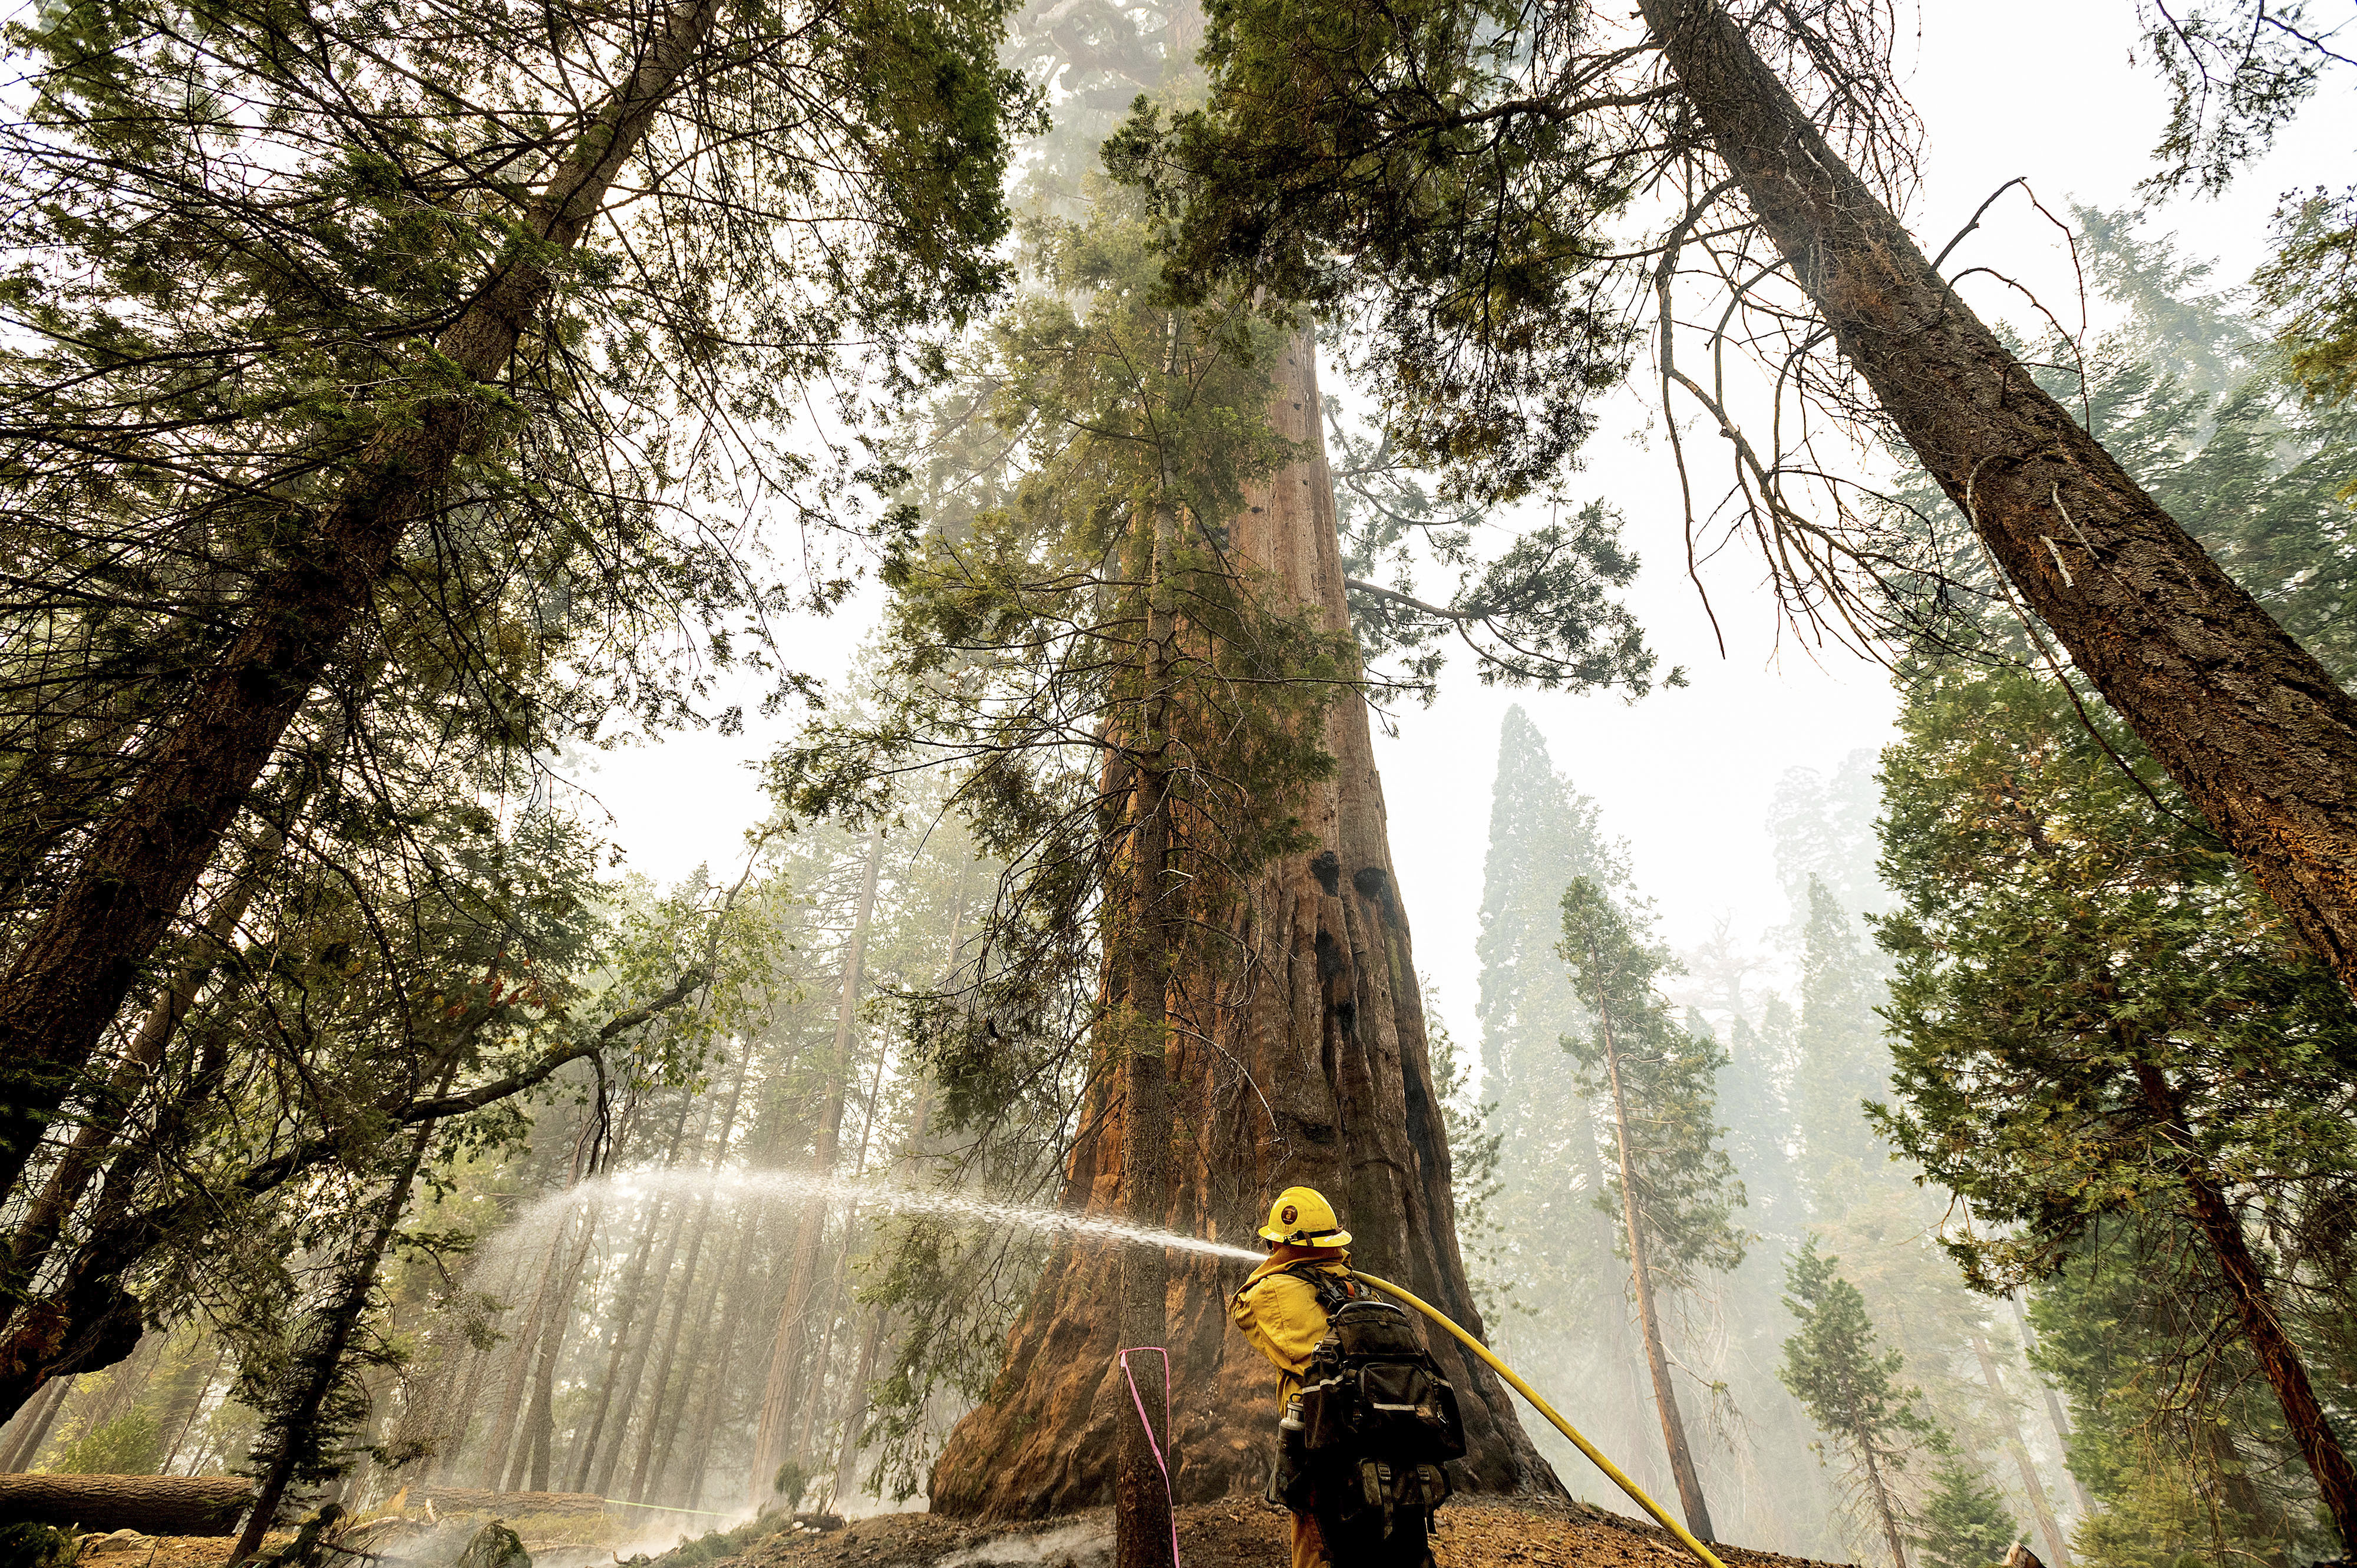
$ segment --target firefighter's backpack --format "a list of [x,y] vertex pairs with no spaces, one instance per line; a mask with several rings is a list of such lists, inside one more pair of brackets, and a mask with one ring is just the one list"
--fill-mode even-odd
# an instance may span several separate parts
[[[1277,1487],[1278,1499],[1297,1508],[1320,1492],[1373,1490],[1379,1480],[1390,1504],[1431,1509],[1452,1491],[1442,1465],[1466,1453],[1464,1428],[1455,1391],[1423,1345],[1408,1315],[1390,1303],[1355,1296],[1345,1282],[1321,1271],[1303,1270],[1298,1273],[1315,1288],[1330,1318],[1328,1335],[1314,1349],[1300,1390],[1286,1412]],[[1392,1511],[1371,1494],[1366,1504]]]

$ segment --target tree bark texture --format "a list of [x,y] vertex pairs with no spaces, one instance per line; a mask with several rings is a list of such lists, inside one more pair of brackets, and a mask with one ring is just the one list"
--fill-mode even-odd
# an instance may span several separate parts
[[253,1496],[253,1484],[242,1478],[93,1475],[10,1475],[0,1477],[0,1520],[79,1528],[92,1534],[127,1529],[151,1535],[187,1536],[224,1536],[231,1533]]
[[434,1133],[435,1123],[428,1122],[417,1128],[404,1164],[389,1187],[373,1230],[351,1263],[341,1292],[329,1307],[321,1329],[320,1340],[292,1371],[301,1380],[295,1399],[279,1422],[276,1449],[260,1477],[252,1509],[229,1558],[231,1563],[242,1563],[258,1550],[293,1479],[299,1449],[311,1435],[328,1399],[344,1371],[345,1356],[372,1297],[382,1262],[404,1213]]
[[[209,978],[284,848],[284,830],[271,823],[246,856],[237,876],[209,912],[192,953],[154,999],[111,1077],[44,1182],[14,1236],[0,1283],[0,1302],[20,1297],[49,1255],[75,1204],[80,1201]],[[288,815],[298,813],[307,791],[298,791]]]
[[2316,1481],[2321,1499],[2347,1550],[2357,1554],[2357,1471],[2319,1401],[2300,1354],[2282,1325],[2264,1273],[2251,1251],[2239,1216],[2218,1184],[2194,1155],[2179,1094],[2158,1066],[2140,1058],[2134,1066],[2147,1107],[2187,1152],[2182,1176],[2191,1217],[2211,1248],[2249,1347],[2281,1406],[2287,1428]]
[[[1609,1007],[1600,986],[1596,1011],[1603,1041],[1613,1106],[1615,1140],[1623,1198],[1624,1224],[1646,1360],[1666,1451],[1688,1530],[1704,1542],[1716,1540],[1706,1498],[1684,1427],[1665,1349],[1645,1230],[1638,1198],[1638,1180],[1631,1151],[1628,1112]],[[1591,966],[1601,972],[1591,949]]]
[[[1169,1061],[1174,953],[1185,940],[1184,885],[1172,879],[1170,688],[1178,650],[1176,596],[1173,582],[1178,518],[1166,491],[1149,513],[1145,683],[1133,766],[1127,851],[1127,909],[1114,968],[1121,986],[1109,1020],[1120,1052],[1121,1151],[1116,1210],[1133,1225],[1157,1226],[1168,1209],[1174,1103]],[[1153,1388],[1168,1337],[1169,1263],[1166,1249],[1133,1246],[1115,1249],[1121,1348],[1132,1351],[1122,1384],[1132,1409],[1117,1418],[1114,1553],[1116,1568],[1157,1568],[1175,1562],[1168,1416]]]
[[[1341,1209],[1361,1266],[1408,1286],[1479,1336],[1484,1331],[1459,1260],[1446,1133],[1431,1070],[1409,931],[1393,874],[1383,800],[1364,706],[1348,695],[1329,711],[1325,736],[1337,773],[1299,802],[1299,819],[1318,847],[1263,868],[1235,932],[1246,957],[1242,975],[1226,983],[1203,1038],[1183,1034],[1169,1058],[1178,1163],[1163,1224],[1248,1247],[1273,1193],[1295,1183],[1319,1188]],[[936,1511],[996,1519],[1034,1518],[1105,1503],[1113,1494],[1118,1422],[1137,1420],[1114,1359],[1125,1326],[1105,1302],[1102,1248],[1072,1243],[1054,1251],[1010,1337],[1006,1366],[990,1397],[953,1431],[931,1477]],[[1245,1266],[1183,1256],[1170,1266],[1166,1313],[1173,1382],[1172,1480],[1181,1504],[1260,1489],[1275,1455],[1275,1370],[1232,1329],[1226,1309]],[[1321,610],[1332,630],[1349,627],[1312,347],[1305,335],[1279,355],[1272,411],[1276,430],[1310,452],[1256,489],[1230,532],[1230,546],[1268,575],[1275,590]],[[1467,1490],[1563,1496],[1560,1484],[1530,1444],[1501,1384],[1450,1340],[1431,1348],[1461,1395],[1469,1452],[1452,1470]],[[1092,1105],[1066,1168],[1065,1207],[1107,1213],[1117,1207],[1123,1166],[1123,1109],[1111,1083]]]
[[1864,1432],[1859,1434],[1859,1448],[1867,1477],[1869,1493],[1874,1502],[1894,1568],[1908,1568],[1904,1540],[1898,1521],[1897,1511],[1880,1466],[1873,1432]]
[[1891,211],[1836,154],[1716,0],[1641,0],[1640,8],[1698,123],[1849,360],[1923,465],[1965,515],[2013,585],[2317,950],[2357,991],[2357,703],[2030,376],[1937,273]]
[[[820,1283],[820,1263],[829,1204],[813,1200],[802,1205],[789,1261],[787,1287],[768,1366],[748,1484],[748,1504],[757,1510],[772,1498],[777,1472],[791,1455],[789,1440],[799,1392],[806,1399],[814,1391],[815,1378],[803,1382],[799,1377],[808,1343],[812,1303]],[[866,941],[876,897],[884,843],[881,828],[871,831],[853,928],[846,943],[836,1030],[830,1058],[813,1170],[824,1176],[834,1174],[841,1149],[841,1133]]]
[[[0,976],[0,1200],[11,1194],[46,1130],[243,807],[290,724],[371,605],[406,528],[427,509],[481,427],[485,400],[470,395],[432,400],[372,439],[338,484],[288,562],[258,583],[244,609],[242,629],[212,672],[199,683],[186,714],[91,841],[54,903],[27,933]],[[661,108],[687,77],[720,10],[719,0],[682,0],[522,217],[543,245],[517,248],[433,346],[455,375],[496,382],[553,295],[554,254],[572,250],[602,209],[610,185]]]
[[2051,1568],[2071,1568],[2069,1552],[2042,1481],[2023,1440],[2009,1396],[2006,1391],[1994,1358],[1986,1339],[1977,1334],[1969,1337],[2010,1456],[2014,1458],[2041,1538],[2049,1552]]

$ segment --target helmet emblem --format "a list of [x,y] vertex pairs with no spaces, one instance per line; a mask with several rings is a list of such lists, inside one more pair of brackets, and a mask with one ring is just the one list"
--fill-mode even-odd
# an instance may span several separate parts
[[1293,1224],[1298,1218],[1298,1210],[1296,1206],[1288,1204],[1284,1207],[1280,1212],[1279,1219],[1281,1223],[1288,1225]]

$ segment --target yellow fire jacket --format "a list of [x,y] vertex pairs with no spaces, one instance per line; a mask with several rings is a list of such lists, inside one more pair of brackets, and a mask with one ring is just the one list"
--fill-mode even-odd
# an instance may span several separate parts
[[1327,1335],[1329,1319],[1309,1283],[1285,1272],[1303,1262],[1314,1262],[1322,1273],[1346,1276],[1349,1253],[1345,1249],[1278,1247],[1263,1264],[1255,1269],[1232,1300],[1230,1313],[1245,1336],[1280,1371],[1279,1407],[1297,1391],[1315,1346]]

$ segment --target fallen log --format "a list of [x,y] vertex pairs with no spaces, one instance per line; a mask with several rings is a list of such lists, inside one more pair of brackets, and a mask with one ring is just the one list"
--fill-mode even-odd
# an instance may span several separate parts
[[605,1499],[596,1494],[548,1492],[499,1492],[478,1488],[430,1486],[407,1488],[404,1510],[414,1512],[430,1501],[437,1514],[479,1514],[511,1519],[545,1515],[586,1515],[601,1513],[606,1506]]
[[239,1477],[95,1475],[16,1474],[0,1476],[0,1523],[32,1522],[99,1533],[127,1529],[152,1535],[191,1536],[230,1535],[253,1497],[251,1483]]

